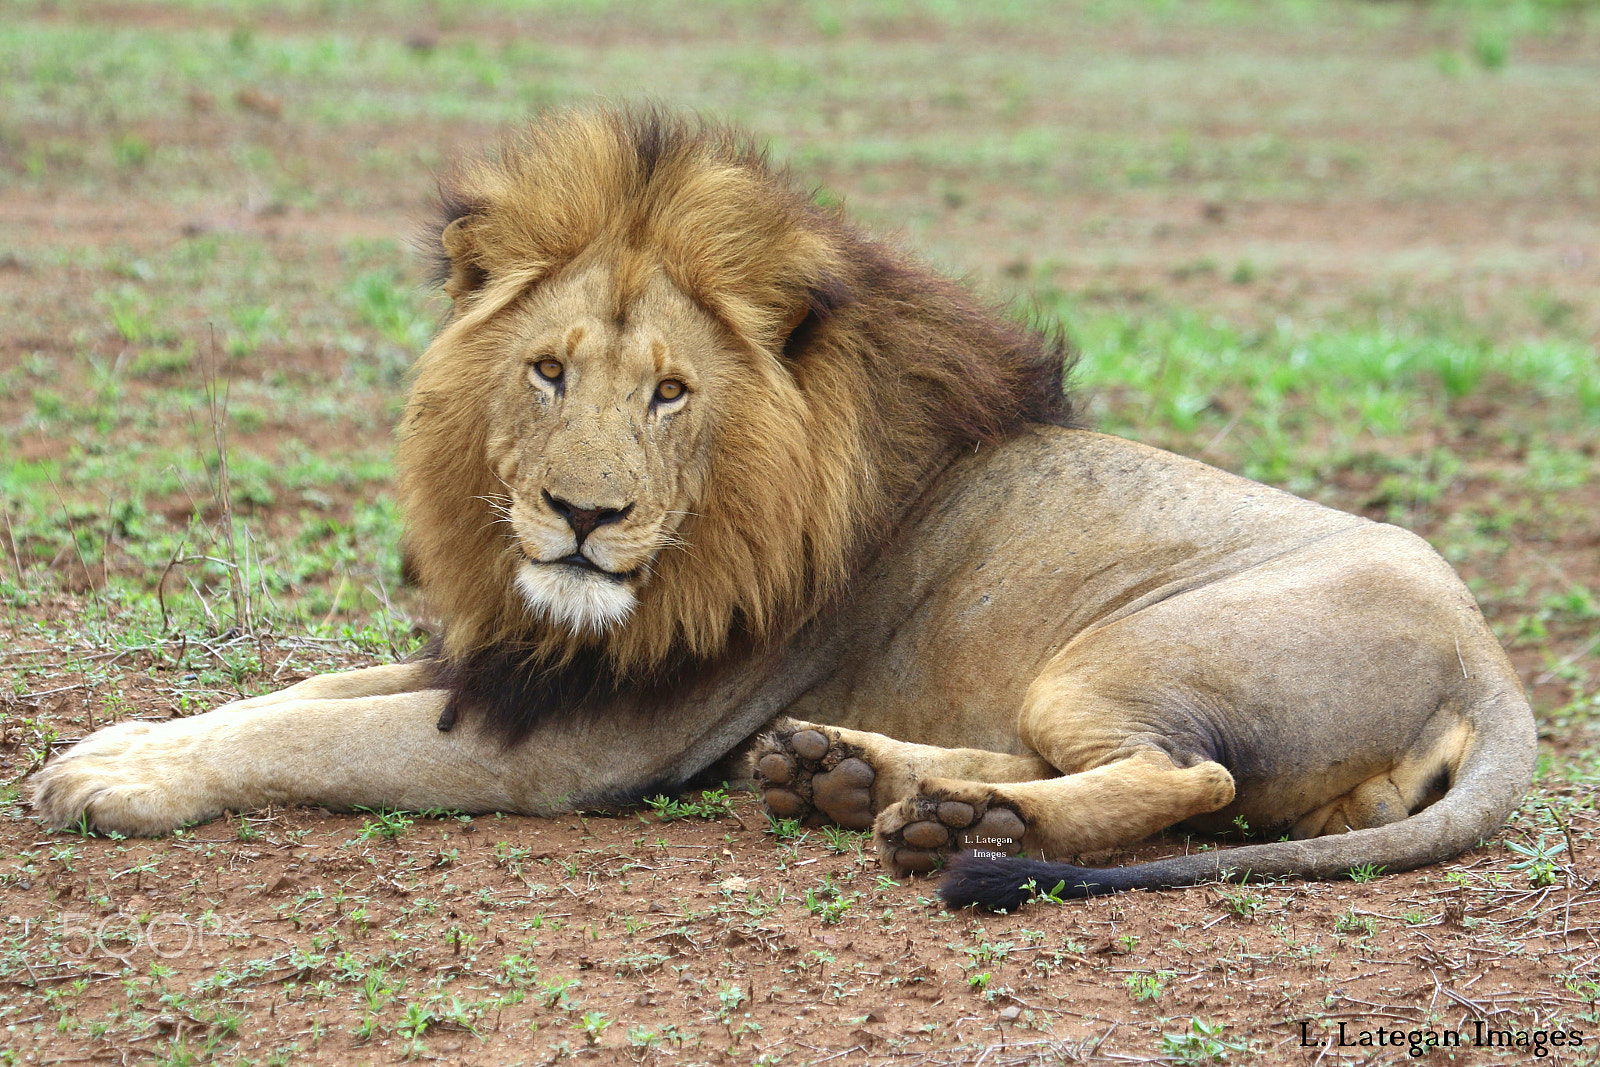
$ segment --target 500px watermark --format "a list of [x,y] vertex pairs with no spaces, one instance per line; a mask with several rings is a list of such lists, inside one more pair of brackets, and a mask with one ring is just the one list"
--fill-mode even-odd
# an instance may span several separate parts
[[150,915],[115,913],[108,915],[66,912],[58,917],[63,954],[76,959],[85,959],[97,956],[128,957],[143,951],[166,960],[203,950],[208,940],[218,947],[230,939],[249,935],[211,911],[197,917],[167,912]]

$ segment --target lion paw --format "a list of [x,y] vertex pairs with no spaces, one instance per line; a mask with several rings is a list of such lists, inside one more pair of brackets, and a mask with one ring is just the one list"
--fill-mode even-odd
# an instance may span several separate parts
[[83,824],[92,829],[144,836],[158,834],[219,814],[224,808],[205,788],[192,751],[197,742],[185,722],[166,724],[126,722],[97,731],[36,773],[28,786],[35,817],[52,828],[62,828]]
[[877,810],[871,791],[878,772],[854,747],[842,743],[832,731],[801,724],[794,728],[781,728],[764,739],[753,752],[753,774],[768,811],[776,817],[799,819],[811,825],[830,821],[848,829],[863,830],[872,827]]
[[968,849],[976,852],[1011,855],[1021,851],[1028,826],[1022,815],[983,789],[959,788],[957,783],[924,782],[916,795],[884,810],[877,820],[875,834],[880,860],[898,877],[937,870],[950,853]]

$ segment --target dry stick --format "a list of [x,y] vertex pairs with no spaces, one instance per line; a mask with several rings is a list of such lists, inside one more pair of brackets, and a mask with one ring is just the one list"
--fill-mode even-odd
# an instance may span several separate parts
[[169,615],[164,593],[164,584],[173,568],[179,563],[186,546],[186,540],[181,540],[165,567],[158,581],[157,590],[158,602],[161,614],[161,633],[168,634]]
[[[63,516],[66,520],[76,555],[89,585],[92,600],[100,606],[106,631],[109,632],[111,620],[109,604],[104,601],[92,584],[92,575],[77,535],[76,528],[59,487],[52,476],[49,481],[61,507]],[[96,728],[92,708],[87,701],[84,706],[90,732]]]
[[[80,565],[83,569],[86,581],[89,582],[91,597],[98,604],[101,600],[98,590],[93,587],[91,572],[78,537],[75,524],[60,489],[53,476],[50,476],[50,483],[68,527],[71,540]],[[109,624],[108,609],[103,609],[104,620]]]
[[[112,543],[112,496],[108,493],[105,497],[106,503],[104,532],[102,550],[102,589],[109,589],[109,559]],[[107,624],[109,629],[110,620],[108,604]]]
[[1441,987],[1443,994],[1475,1014],[1477,1018],[1487,1020],[1496,1015],[1506,1013],[1509,1009],[1496,1007],[1488,1008],[1457,993],[1446,987]]
[[83,689],[92,689],[95,683],[83,682],[47,690],[18,694],[10,699],[20,702],[31,702],[46,696]]
[[337,612],[345,590],[348,584],[348,572],[341,574],[340,583],[336,590],[329,610],[322,621],[321,627],[325,628],[329,626],[333,617]]
[[[1551,806],[1547,801],[1544,805],[1561,830],[1566,841],[1569,860],[1567,866],[1569,873],[1573,879],[1580,879],[1577,864],[1577,858],[1575,842],[1566,819]],[[1583,879],[1585,889],[1589,884],[1588,879]],[[1600,635],[1595,639],[1600,642]]]
[[231,503],[231,488],[226,435],[226,416],[231,390],[231,373],[225,383],[219,408],[217,390],[217,353],[214,323],[210,331],[209,359],[207,366],[207,397],[213,440],[218,462],[218,474],[213,490],[220,511],[227,548],[227,557],[231,564],[229,586],[235,610],[235,623],[248,630],[249,623],[245,613],[246,607],[241,592],[237,548],[234,531]]
[[24,572],[11,517],[9,506],[4,502],[0,500],[0,512],[4,513],[7,530],[8,540],[17,574],[17,583],[20,589],[23,583]]
[[222,627],[207,603],[203,594],[190,576],[185,575],[185,580],[195,595],[206,617],[215,628],[220,632]]
[[267,579],[267,563],[262,558],[260,546],[247,526],[244,531],[248,548],[253,548],[255,561],[254,567],[255,581],[259,593],[254,611],[259,614],[264,609],[270,609],[271,613],[262,623],[262,627],[268,630],[273,630],[272,618],[281,614],[278,604],[272,594]]
[[[395,644],[393,628],[394,618],[394,612],[381,571],[376,569],[374,576],[378,585],[379,597],[384,613],[384,633],[391,657],[399,660],[399,653]],[[367,591],[371,593],[371,587],[367,585]]]
[[1231,432],[1240,420],[1242,412],[1235,414],[1228,422],[1199,452],[1202,457],[1209,455]]

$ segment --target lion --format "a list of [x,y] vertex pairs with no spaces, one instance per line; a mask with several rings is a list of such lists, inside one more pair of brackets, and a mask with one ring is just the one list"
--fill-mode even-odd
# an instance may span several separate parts
[[[602,107],[554,114],[443,180],[434,248],[451,313],[415,368],[396,453],[408,567],[443,625],[438,640],[413,661],[311,678],[284,690],[169,722],[123,722],[95,732],[33,776],[30,801],[42,822],[146,836],[267,803],[544,814],[636,804],[741,757],[772,816],[873,831],[881,861],[897,875],[933,871],[955,856],[943,893],[950,903],[1014,908],[1036,889],[1074,895],[1253,876],[1328,878],[1362,865],[1394,871],[1447,859],[1497,830],[1531,782],[1536,731],[1518,678],[1461,581],[1423,539],[1143,445],[1079,428],[1064,382],[1065,346],[1009,320],[807,196],[738,131],[657,110]],[[1242,827],[1273,840],[1106,871],[1057,864],[1175,827],[1217,833]]]

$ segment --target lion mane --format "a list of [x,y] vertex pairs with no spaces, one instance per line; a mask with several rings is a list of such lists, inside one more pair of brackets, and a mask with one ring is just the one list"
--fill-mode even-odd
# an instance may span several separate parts
[[[472,716],[513,744],[543,721],[588,710],[648,707],[650,695],[713,671],[720,662],[787,639],[847,590],[850,580],[891,537],[917,491],[961,450],[999,440],[1026,421],[1070,425],[1074,412],[1063,387],[1067,346],[998,316],[962,289],[851,226],[838,209],[821,205],[737,131],[652,108],[596,108],[546,118],[443,179],[432,248],[442,250],[436,277],[456,303],[453,313],[418,365],[397,448],[407,565],[444,627],[433,648],[437,683],[451,694],[439,728]],[[615,278],[615,305],[594,312],[618,320],[650,275],[658,270],[715,319],[740,362],[745,388],[719,417],[712,467],[676,541],[653,562],[654,576],[627,622],[603,634],[575,632],[532,617],[514,589],[514,551],[497,519],[506,495],[484,457],[495,428],[498,349],[477,335],[502,309],[579,259],[606,264]]]

